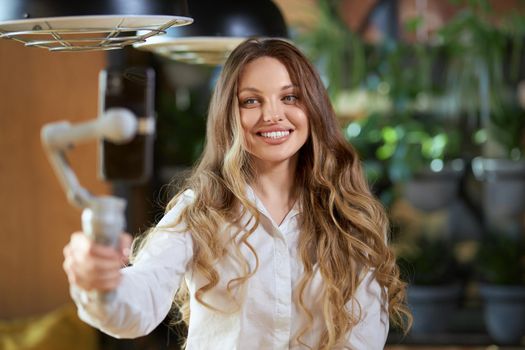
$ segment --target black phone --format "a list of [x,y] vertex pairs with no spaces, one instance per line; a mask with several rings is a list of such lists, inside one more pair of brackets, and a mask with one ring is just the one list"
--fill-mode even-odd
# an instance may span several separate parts
[[151,177],[153,165],[153,151],[155,135],[154,85],[155,79],[155,73],[153,69],[148,67],[129,67],[125,68],[110,68],[101,71],[99,77],[99,115],[103,116],[104,112],[113,107],[125,108],[131,111],[137,119],[137,133],[131,141],[123,144],[116,144],[102,139],[99,145],[99,168],[101,177],[105,180],[115,182],[144,183]]

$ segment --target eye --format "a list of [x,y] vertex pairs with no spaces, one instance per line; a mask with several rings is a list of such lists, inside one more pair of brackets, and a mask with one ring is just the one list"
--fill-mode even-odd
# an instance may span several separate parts
[[295,104],[299,98],[295,95],[289,94],[291,95],[287,95],[282,98],[282,101],[288,104]]
[[248,108],[256,106],[258,103],[259,102],[258,99],[254,98],[244,98],[246,99],[241,99],[241,103],[240,103],[242,107],[244,107]]

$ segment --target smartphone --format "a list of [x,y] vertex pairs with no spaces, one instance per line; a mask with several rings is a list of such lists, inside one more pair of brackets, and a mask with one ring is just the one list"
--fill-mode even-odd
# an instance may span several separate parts
[[133,112],[138,122],[137,133],[132,140],[124,144],[116,144],[102,139],[99,144],[99,173],[101,178],[107,181],[114,182],[143,183],[150,179],[153,166],[153,150],[155,135],[154,84],[155,80],[155,74],[153,69],[149,67],[129,67],[125,68],[110,68],[101,71],[99,77],[99,116],[103,117],[105,111],[113,107],[125,108]]

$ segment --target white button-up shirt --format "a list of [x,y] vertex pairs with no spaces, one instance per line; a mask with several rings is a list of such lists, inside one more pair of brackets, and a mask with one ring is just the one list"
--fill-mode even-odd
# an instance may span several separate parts
[[[118,338],[134,338],[148,334],[163,321],[170,309],[175,294],[184,277],[190,292],[190,318],[187,342],[187,350],[204,349],[242,350],[247,349],[307,349],[293,340],[308,320],[295,303],[298,283],[304,273],[297,249],[299,208],[294,207],[280,225],[276,224],[252,189],[248,188],[248,196],[260,213],[260,223],[248,241],[256,250],[259,261],[258,270],[245,283],[244,302],[235,310],[233,301],[225,293],[227,281],[242,274],[234,259],[226,258],[216,266],[221,278],[219,284],[203,296],[204,300],[220,310],[234,310],[234,312],[222,312],[209,309],[194,298],[194,294],[207,280],[196,271],[192,271],[190,262],[193,254],[191,233],[176,233],[174,229],[160,229],[152,235],[132,266],[122,269],[122,280],[113,297],[104,303],[98,302],[75,287],[71,288],[72,296],[78,308],[80,318],[108,334]],[[389,325],[380,287],[369,271],[356,290],[356,298],[361,307],[361,320],[346,337],[344,348],[356,350],[383,350]],[[314,316],[313,328],[300,339],[314,349],[320,338],[324,322],[319,297],[323,281],[318,271],[305,292],[305,302]],[[193,192],[186,191],[175,206],[159,222],[158,227],[169,225],[193,199]],[[253,269],[256,265],[254,255],[243,247],[241,251]]]

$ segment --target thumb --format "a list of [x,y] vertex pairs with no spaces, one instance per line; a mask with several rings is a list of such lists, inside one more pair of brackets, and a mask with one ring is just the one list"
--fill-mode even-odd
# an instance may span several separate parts
[[120,236],[120,239],[119,252],[122,256],[122,260],[123,264],[127,265],[129,262],[129,260],[131,252],[131,247],[133,239],[133,238],[130,234],[126,233],[122,233]]

